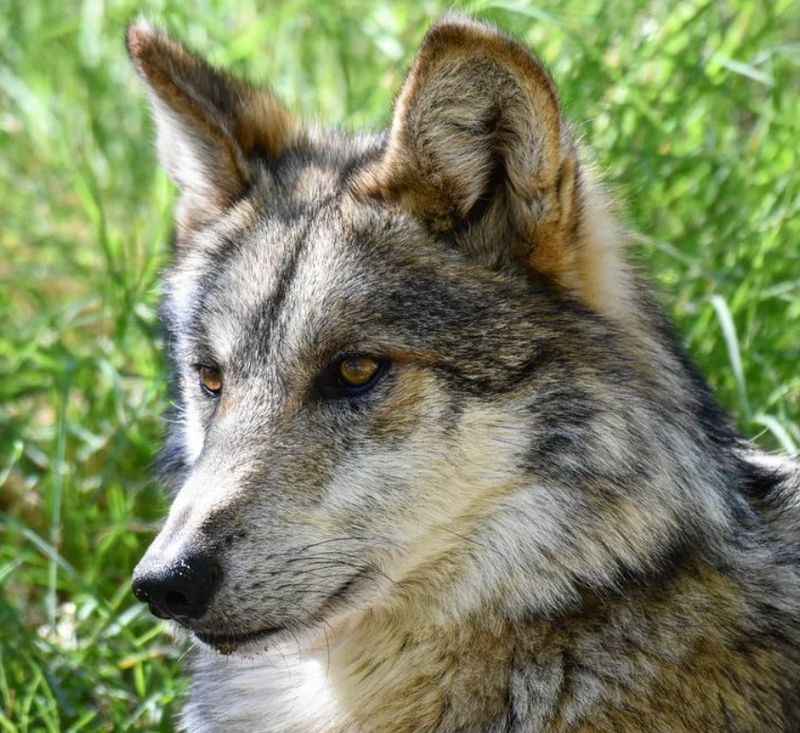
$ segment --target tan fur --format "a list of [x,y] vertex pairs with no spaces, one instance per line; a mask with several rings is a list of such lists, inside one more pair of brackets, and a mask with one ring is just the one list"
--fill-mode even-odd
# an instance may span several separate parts
[[347,730],[410,733],[435,729],[456,730],[474,723],[470,711],[478,706],[499,716],[505,703],[509,677],[499,670],[507,669],[513,658],[513,637],[507,624],[501,622],[493,627],[484,624],[454,628],[432,625],[423,617],[409,617],[407,608],[397,613],[383,612],[367,614],[354,628],[342,630],[341,640],[332,647],[330,655],[330,682],[348,715]]
[[[328,732],[401,733],[428,730],[485,730],[506,708],[515,658],[533,659],[535,683],[545,686],[550,677],[562,691],[530,720],[531,730],[551,732],[638,733],[645,730],[685,733],[725,730],[729,720],[718,701],[723,699],[742,730],[762,731],[780,706],[781,682],[776,679],[777,658],[761,650],[735,652],[731,647],[733,633],[748,609],[738,588],[707,566],[697,565],[675,579],[665,579],[665,587],[641,591],[628,598],[599,603],[588,598],[580,613],[559,619],[557,623],[542,619],[512,624],[486,607],[478,617],[462,619],[457,626],[435,623],[425,611],[408,604],[368,612],[359,619],[331,629],[325,654],[330,684],[346,715],[332,722]],[[570,668],[571,659],[585,659],[604,649],[613,650],[624,662],[605,680],[606,690],[593,688],[590,667],[584,680],[580,671]],[[753,708],[752,690],[760,688],[759,707]],[[647,646],[645,639],[659,640],[659,652]],[[654,696],[642,694],[653,684],[658,691]]]

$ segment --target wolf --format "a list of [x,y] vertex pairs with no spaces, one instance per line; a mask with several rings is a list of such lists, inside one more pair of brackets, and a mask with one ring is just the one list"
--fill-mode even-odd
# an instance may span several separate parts
[[188,732],[370,733],[799,731],[800,725],[800,472],[796,463],[759,452],[738,434],[682,348],[645,279],[633,268],[616,206],[565,118],[553,80],[535,56],[510,36],[467,17],[449,14],[429,29],[400,91],[388,131],[356,134],[303,125],[271,93],[219,70],[146,21],[135,22],[126,33],[129,54],[150,95],[161,161],[179,189],[174,261],[165,275],[162,317],[176,386],[162,465],[173,499],[165,524],[134,572],[133,591],[159,617],[171,619],[193,639],[190,692],[181,719]]

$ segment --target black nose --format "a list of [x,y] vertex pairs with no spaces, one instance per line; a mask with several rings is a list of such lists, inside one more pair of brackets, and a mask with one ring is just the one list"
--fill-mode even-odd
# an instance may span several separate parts
[[203,554],[195,554],[178,560],[170,566],[154,569],[149,568],[135,573],[132,587],[134,595],[140,600],[149,604],[152,613],[161,618],[172,618],[176,620],[195,619],[200,618],[205,612],[222,578],[221,570],[215,559]]

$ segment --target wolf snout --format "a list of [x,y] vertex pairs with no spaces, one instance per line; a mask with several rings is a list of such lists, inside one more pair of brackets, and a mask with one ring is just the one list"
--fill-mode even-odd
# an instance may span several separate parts
[[203,616],[221,582],[222,572],[218,563],[210,555],[197,553],[176,560],[169,565],[137,567],[134,576],[132,586],[133,593],[139,600],[148,604],[151,612],[159,618],[170,618],[180,622],[197,619]]

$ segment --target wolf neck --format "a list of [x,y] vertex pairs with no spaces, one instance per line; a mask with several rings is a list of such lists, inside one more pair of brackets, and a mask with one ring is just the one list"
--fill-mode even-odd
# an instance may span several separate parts
[[473,619],[457,623],[433,624],[421,614],[378,611],[367,614],[342,633],[330,650],[330,682],[332,691],[347,721],[360,731],[396,731],[400,733],[427,730],[455,731],[474,724],[476,720],[494,718],[501,714],[509,690],[509,674],[513,664],[515,635],[508,622],[486,613],[476,624]]
[[709,730],[723,730],[731,715],[742,730],[768,729],[754,711],[759,706],[771,716],[781,709],[781,690],[758,684],[760,674],[779,675],[780,662],[773,650],[754,643],[748,618],[753,600],[742,585],[690,554],[674,558],[673,567],[652,583],[643,583],[611,597],[586,593],[581,606],[550,619],[536,614],[511,622],[499,611],[486,610],[458,622],[439,625],[428,622],[420,615],[371,615],[344,634],[331,650],[330,688],[355,731],[454,731],[525,730],[547,731],[580,729],[581,721],[593,720],[601,731],[638,730],[656,689],[667,698],[652,729],[681,731],[687,704],[695,717],[710,721]]

